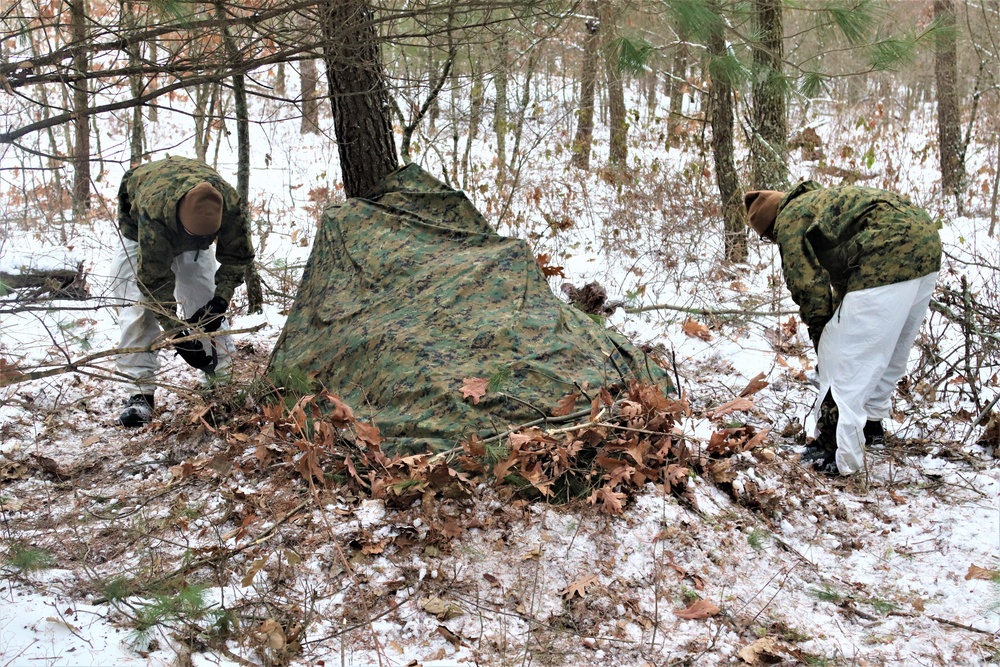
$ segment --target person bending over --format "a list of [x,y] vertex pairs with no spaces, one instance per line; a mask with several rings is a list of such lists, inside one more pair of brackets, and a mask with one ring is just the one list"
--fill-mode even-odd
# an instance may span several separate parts
[[817,426],[802,459],[823,473],[849,475],[863,468],[865,447],[884,441],[883,421],[890,413],[892,391],[905,371],[909,353],[929,305],[941,263],[942,247],[937,227],[928,214],[905,197],[885,190],[857,186],[825,187],[807,180],[787,192],[764,190],[747,192],[743,200],[748,213],[747,224],[765,241],[778,244],[784,278],[817,351],[819,397],[813,411]]

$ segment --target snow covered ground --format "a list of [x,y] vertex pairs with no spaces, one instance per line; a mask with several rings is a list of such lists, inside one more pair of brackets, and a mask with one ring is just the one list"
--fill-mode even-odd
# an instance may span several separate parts
[[[614,518],[584,504],[558,506],[518,499],[507,489],[483,485],[470,500],[424,499],[403,507],[331,491],[318,504],[306,484],[279,465],[259,465],[257,442],[199,421],[205,401],[197,376],[174,357],[164,367],[166,391],[152,426],[127,432],[112,425],[127,388],[106,380],[117,335],[115,313],[104,305],[115,244],[114,198],[127,154],[107,152],[90,225],[62,226],[54,213],[25,200],[11,150],[3,156],[5,208],[0,238],[0,271],[86,264],[92,299],[46,303],[52,310],[0,308],[0,359],[21,369],[53,368],[91,354],[86,365],[0,389],[0,654],[0,665],[569,665],[796,664],[819,665],[982,665],[1000,660],[1000,477],[991,448],[975,444],[983,429],[966,434],[975,408],[962,375],[972,372],[987,401],[998,391],[996,355],[948,370],[964,342],[954,325],[935,313],[926,322],[924,343],[942,358],[914,351],[910,387],[898,400],[889,446],[871,453],[868,474],[845,480],[820,477],[797,465],[795,424],[803,420],[815,396],[806,379],[812,357],[807,338],[789,315],[693,314],[681,309],[793,312],[773,248],[752,243],[750,261],[734,267],[721,263],[713,183],[697,150],[663,150],[658,121],[644,118],[631,131],[635,178],[623,185],[566,168],[565,138],[554,132],[537,136],[513,197],[497,186],[489,141],[475,146],[470,196],[501,232],[527,238],[567,272],[552,283],[597,281],[630,304],[609,321],[638,342],[663,345],[696,412],[731,400],[760,372],[768,383],[742,419],[771,431],[765,452],[741,453],[728,493],[706,478],[691,481],[692,493],[681,499],[649,487]],[[253,213],[268,304],[263,315],[237,317],[238,344],[245,382],[258,375],[279,332],[324,201],[337,198],[339,174],[329,138],[297,134],[297,123],[254,125]],[[872,114],[867,125],[831,103],[809,120],[826,140],[830,161],[874,176],[865,183],[900,190],[946,220],[942,232],[948,254],[942,284],[957,285],[962,275],[984,300],[996,294],[997,241],[986,236],[988,195],[970,201],[967,217],[956,217],[936,191],[930,117]],[[843,146],[874,148],[874,169],[852,166]],[[153,142],[185,133],[180,116],[151,129]],[[693,441],[711,431],[706,418],[694,416],[680,425]],[[818,163],[800,163],[796,175],[835,184]],[[223,142],[217,168],[235,181],[232,145]],[[986,179],[995,166],[974,150],[970,172]],[[123,128],[108,122],[105,146],[125,146]],[[149,584],[137,594],[113,594],[115,584]],[[691,317],[705,326],[702,338],[683,333]],[[184,142],[172,154],[190,154]]]

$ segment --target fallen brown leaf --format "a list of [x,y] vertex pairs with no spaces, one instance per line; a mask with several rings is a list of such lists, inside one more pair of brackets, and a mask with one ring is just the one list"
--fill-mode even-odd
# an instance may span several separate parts
[[766,381],[764,381],[765,374],[761,372],[751,380],[745,388],[740,392],[739,397],[745,397],[753,395],[769,385]]
[[964,578],[967,580],[973,579],[988,580],[993,580],[1000,576],[1000,572],[983,568],[979,566],[972,564]]
[[762,637],[740,650],[737,654],[747,664],[755,666],[759,665],[776,663],[782,661],[781,648],[780,644],[772,637]]
[[597,580],[597,574],[589,574],[569,584],[561,593],[564,599],[570,600],[577,596],[584,598],[586,594],[586,588]]
[[472,398],[474,404],[478,404],[480,399],[486,394],[489,380],[484,378],[473,377],[471,378],[463,378],[461,390],[464,398]]
[[738,397],[716,408],[707,414],[710,419],[715,419],[729,414],[733,412],[750,410],[754,406],[754,402],[748,398]]
[[682,331],[688,336],[706,341],[710,341],[712,339],[712,335],[706,326],[692,319],[688,319],[682,326]]
[[710,617],[720,613],[721,609],[713,603],[706,599],[700,599],[691,604],[688,608],[681,610],[675,610],[674,614],[681,618],[691,620],[698,620]]
[[572,393],[564,396],[558,403],[556,408],[552,410],[552,416],[558,417],[567,415],[573,412],[574,407],[577,400],[581,395],[580,393]]

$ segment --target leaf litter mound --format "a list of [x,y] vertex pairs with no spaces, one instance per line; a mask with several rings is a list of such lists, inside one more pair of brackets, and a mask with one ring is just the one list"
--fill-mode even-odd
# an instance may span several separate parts
[[[289,408],[279,401],[262,407],[260,416],[233,426],[234,431],[254,432],[254,459],[262,471],[278,459],[310,484],[346,490],[357,498],[383,501],[400,508],[430,494],[448,498],[470,498],[479,484],[496,483],[509,486],[519,497],[556,504],[584,500],[608,515],[621,515],[630,499],[651,485],[694,503],[687,484],[694,475],[706,477],[731,494],[740,469],[774,460],[774,451],[762,445],[768,430],[757,431],[752,425],[725,421],[735,413],[753,409],[752,394],[768,385],[758,377],[734,400],[695,416],[686,397],[668,398],[659,387],[634,381],[616,397],[608,387],[587,394],[590,409],[572,413],[583,392],[570,393],[558,401],[549,418],[536,421],[561,424],[547,429],[536,423],[517,426],[490,438],[471,437],[449,451],[416,455],[388,454],[381,449],[382,439],[376,425],[358,418],[350,406],[326,390],[301,397]],[[682,423],[699,417],[716,426],[709,438],[704,441],[683,430]],[[766,505],[765,494],[752,494],[744,484],[742,496],[756,506]]]

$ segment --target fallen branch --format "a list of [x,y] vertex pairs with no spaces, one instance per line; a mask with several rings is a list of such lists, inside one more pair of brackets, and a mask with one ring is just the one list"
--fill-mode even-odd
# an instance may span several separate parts
[[771,311],[760,311],[737,309],[719,309],[686,307],[669,304],[656,304],[652,305],[625,309],[625,313],[634,314],[658,310],[671,310],[696,315],[700,315],[712,317],[719,316],[775,317],[798,314],[798,311],[787,311],[783,310]]
[[7,366],[3,367],[4,372],[0,373],[0,388],[24,382],[50,377],[61,374],[80,371],[85,367],[103,359],[128,354],[152,352],[171,347],[177,342],[181,342],[206,336],[212,337],[235,334],[250,333],[258,331],[264,327],[267,323],[261,323],[252,327],[234,330],[222,330],[211,333],[200,333],[182,338],[172,339],[165,338],[147,347],[139,347],[121,348],[101,351],[42,370],[23,372],[16,370],[16,367]]
[[954,621],[935,616],[928,615],[927,617],[932,620],[939,623],[978,633],[985,634],[992,636],[994,632],[981,629]]

